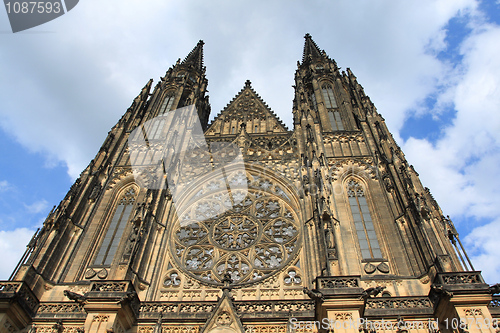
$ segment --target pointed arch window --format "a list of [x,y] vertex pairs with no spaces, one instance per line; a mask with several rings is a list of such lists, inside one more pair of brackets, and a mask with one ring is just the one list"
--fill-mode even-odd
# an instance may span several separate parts
[[322,91],[325,104],[326,108],[330,109],[331,108],[337,108],[337,104],[335,99],[333,91],[332,86],[328,84],[324,84],[322,87]]
[[172,107],[175,97],[173,93],[168,93],[162,103],[159,114],[160,115],[164,114],[172,109]]
[[126,227],[127,223],[130,218],[136,195],[136,190],[130,186],[122,195],[119,200],[105,236],[95,261],[95,265],[110,265],[112,262],[117,250],[124,231]]
[[328,111],[328,115],[333,131],[340,130],[344,130],[344,128],[339,110],[336,108],[338,107],[335,99],[333,90],[331,85],[325,83],[322,87],[322,92],[325,105]]
[[347,187],[347,191],[350,208],[356,231],[363,259],[382,258],[382,255],[377,237],[374,226],[368,206],[363,187],[359,183],[354,180],[349,180]]

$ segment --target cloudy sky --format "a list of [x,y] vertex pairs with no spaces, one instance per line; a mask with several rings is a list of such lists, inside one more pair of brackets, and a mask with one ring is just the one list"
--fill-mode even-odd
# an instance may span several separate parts
[[297,60],[301,59],[304,33],[309,32],[320,47],[343,68],[350,67],[383,116],[410,163],[419,173],[424,186],[429,187],[445,213],[454,221],[476,269],[481,270],[488,283],[500,282],[500,176],[500,80],[500,0],[375,0],[249,1],[82,0],[73,10],[55,20],[24,32],[12,34],[5,10],[0,10],[0,202],[0,279],[7,279],[33,233],[54,205],[58,204],[76,178],[94,156],[108,132],[150,78],[159,79],[178,58],[184,58],[200,38],[205,41],[205,58],[213,116],[221,110],[243,86],[246,79],[250,79],[255,89],[291,129],[292,83]]

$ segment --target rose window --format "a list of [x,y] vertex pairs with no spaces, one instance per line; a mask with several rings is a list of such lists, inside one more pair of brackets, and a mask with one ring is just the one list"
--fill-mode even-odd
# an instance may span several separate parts
[[[173,236],[170,240],[170,247],[176,264],[188,275],[205,283],[221,285],[225,274],[229,274],[234,284],[249,284],[265,279],[290,264],[297,254],[300,247],[301,235],[297,217],[284,190],[270,179],[239,173],[228,176],[228,182],[231,186],[231,191],[227,191],[227,187],[223,179],[207,181],[202,189],[198,191],[189,211],[183,212],[173,231]],[[238,189],[237,185],[245,184],[249,185],[245,191]]]
[[258,223],[246,216],[232,215],[234,216],[228,216],[220,220],[214,227],[212,239],[216,244],[225,249],[232,250],[242,249],[248,247],[257,240],[258,232]]

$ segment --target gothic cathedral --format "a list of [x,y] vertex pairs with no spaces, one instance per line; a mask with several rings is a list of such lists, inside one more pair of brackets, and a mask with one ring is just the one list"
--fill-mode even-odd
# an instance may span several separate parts
[[499,285],[488,286],[469,260],[451,220],[445,216],[389,132],[382,118],[350,69],[344,71],[306,34],[302,59],[295,73],[292,131],[283,124],[248,82],[211,122],[201,40],[185,59],[172,66],[155,86],[151,79],[108,135],[99,151],[55,210],[51,211],[8,281],[0,281],[0,333],[190,333],[395,332],[416,333],[453,332],[496,332],[496,318],[500,317]]

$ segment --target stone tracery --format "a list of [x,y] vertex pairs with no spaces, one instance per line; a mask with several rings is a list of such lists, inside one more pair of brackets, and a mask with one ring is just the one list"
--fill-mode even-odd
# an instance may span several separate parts
[[[220,284],[225,273],[229,273],[234,284],[243,284],[254,283],[272,275],[282,268],[286,267],[296,255],[301,241],[301,235],[296,216],[289,201],[289,197],[280,185],[268,177],[237,172],[226,177],[231,190],[228,194],[225,179],[211,179],[195,195],[198,199],[192,209],[181,215],[182,223],[177,222],[171,241],[171,248],[177,265],[189,275],[203,282],[214,284]],[[248,186],[248,190],[242,190],[242,186]]]

